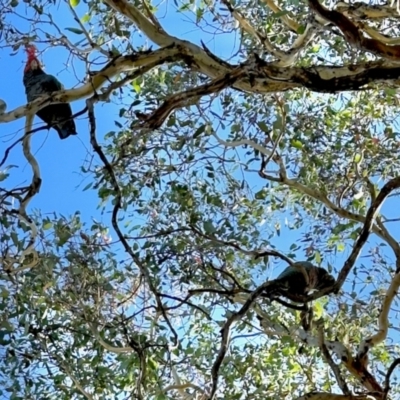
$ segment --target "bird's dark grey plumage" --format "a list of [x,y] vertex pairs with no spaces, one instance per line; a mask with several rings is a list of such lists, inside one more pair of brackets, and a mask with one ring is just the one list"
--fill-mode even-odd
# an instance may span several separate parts
[[[292,266],[287,267],[275,280],[271,281],[271,286],[269,286],[265,292],[285,297],[295,302],[302,302],[302,300],[312,289],[321,290],[333,285],[335,281],[334,277],[327,272],[324,268],[316,267],[311,263],[307,261],[295,262]],[[307,281],[304,272],[308,275]]]
[[[63,89],[62,85],[57,78],[44,72],[41,67],[39,61],[36,57],[36,48],[32,46],[27,47],[28,59],[24,72],[23,80],[28,102],[30,102],[41,96]],[[71,135],[77,135],[75,124],[72,118],[72,110],[70,104],[66,103],[61,103],[59,104],[52,104],[38,111],[37,115],[45,122],[57,131],[61,139],[65,139]]]

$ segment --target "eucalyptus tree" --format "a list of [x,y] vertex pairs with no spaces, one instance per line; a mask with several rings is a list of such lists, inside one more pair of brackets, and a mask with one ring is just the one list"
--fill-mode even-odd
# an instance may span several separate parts
[[[400,282],[400,250],[397,227],[396,190],[400,187],[397,121],[400,49],[398,4],[381,2],[321,4],[318,0],[243,0],[154,2],[118,0],[89,1],[1,0],[0,12],[2,64],[24,56],[24,47],[35,43],[43,63],[56,61],[74,76],[65,89],[24,104],[12,109],[13,93],[1,92],[0,115],[3,142],[0,166],[1,269],[0,388],[2,398],[19,399],[313,399],[384,399],[400,395],[395,368],[399,363],[397,293]],[[40,155],[31,144],[48,132],[49,126],[33,126],[35,114],[49,104],[73,102],[79,135],[68,139],[88,146],[90,154],[79,170],[86,185],[78,195],[65,189],[64,198],[94,193],[99,200],[66,216],[55,205],[52,214],[44,212],[42,188],[46,185]],[[285,273],[273,282],[276,268],[288,268],[297,278],[288,283]],[[118,119],[106,127],[100,118],[118,109]],[[22,80],[21,71],[9,71],[9,80]],[[23,151],[17,166],[10,161],[16,151]],[[103,214],[101,222],[93,217],[97,206]],[[26,182],[14,178],[19,166]],[[78,172],[64,163],[59,170]]]

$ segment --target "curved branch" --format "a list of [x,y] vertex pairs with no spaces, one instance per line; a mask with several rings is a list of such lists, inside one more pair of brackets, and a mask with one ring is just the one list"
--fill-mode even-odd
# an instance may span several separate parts
[[386,400],[388,393],[390,390],[391,389],[390,384],[390,379],[393,372],[395,368],[399,365],[400,365],[400,358],[396,358],[390,366],[385,377],[385,381],[384,398],[383,400]]
[[31,255],[32,259],[28,265],[21,267],[23,269],[34,267],[38,264],[39,258],[35,249],[34,248],[37,235],[37,229],[36,225],[27,214],[26,208],[34,196],[39,192],[41,184],[41,180],[39,164],[31,152],[30,147],[31,134],[28,133],[32,130],[33,114],[28,114],[26,118],[25,129],[26,133],[22,141],[23,153],[27,161],[31,165],[32,171],[32,179],[27,193],[20,203],[18,213],[19,218],[27,224],[30,228],[30,239],[27,246],[22,252],[20,258],[20,263],[23,263],[27,255]]
[[[358,68],[361,66],[350,66],[342,68],[323,67],[323,70],[314,67],[306,73],[301,72],[306,70],[295,68],[288,70],[265,70],[264,78],[257,77],[251,82],[243,82],[237,83],[234,87],[239,89],[262,93],[276,91],[280,91],[304,85],[309,88],[320,91],[330,92],[334,91],[333,86],[338,90],[355,90],[366,84],[365,77],[360,76],[357,80],[353,75],[368,73],[372,69],[374,64],[369,63],[367,70],[365,65],[361,67],[362,71]],[[160,46],[178,45],[186,50],[186,54],[190,54],[193,58],[195,62],[194,67],[210,77],[214,78],[224,73],[228,72],[224,65],[216,61],[216,58],[211,57],[202,49],[198,46],[190,42],[178,38],[161,31],[132,4],[125,0],[105,0],[105,3],[129,19],[152,41]],[[324,8],[315,0],[309,0],[310,7],[316,3],[318,3],[315,7],[320,11],[322,7],[322,18],[327,18],[327,13],[339,14],[341,20],[348,21],[356,30],[358,35],[358,28],[342,14],[336,11],[330,11]],[[345,83],[338,81],[338,77],[343,75],[345,70],[353,78]],[[389,64],[375,63],[377,67],[383,65],[390,68],[394,67],[397,71],[394,73],[400,75],[400,69],[396,68],[396,64]],[[374,80],[389,79],[388,74],[381,71],[381,73],[376,75]],[[280,82],[271,81],[267,88],[265,82],[265,77],[276,77]],[[394,86],[399,85],[395,81],[391,82]],[[322,80],[333,79],[330,83]],[[286,80],[286,89],[283,85]],[[391,80],[398,79],[393,77]],[[340,84],[344,84],[343,88]],[[288,85],[289,80],[291,84]],[[363,81],[362,85],[359,84]]]
[[273,250],[247,250],[241,247],[240,245],[233,241],[228,241],[221,239],[219,239],[213,236],[205,234],[194,226],[190,226],[190,229],[200,236],[214,242],[225,246],[229,246],[237,250],[246,255],[254,257],[256,259],[266,256],[271,256],[280,258],[286,262],[291,266],[294,262],[289,258],[283,254],[277,251]]
[[315,36],[318,28],[312,24],[308,23],[303,33],[297,37],[291,49],[287,51],[282,51],[274,46],[266,35],[264,35],[255,29],[252,24],[249,23],[244,16],[231,5],[228,0],[221,0],[223,4],[227,7],[229,11],[243,29],[250,35],[259,40],[262,45],[266,48],[268,52],[274,56],[277,60],[274,64],[275,65],[283,67],[292,65],[296,60],[300,52]]
[[377,333],[366,339],[360,344],[358,353],[357,357],[362,361],[366,358],[367,354],[371,348],[377,345],[385,340],[387,336],[389,326],[389,322],[388,318],[391,306],[392,303],[398,292],[400,285],[400,272],[398,271],[395,275],[389,287],[385,296],[379,316],[378,321],[378,329]]
[[247,74],[243,66],[239,66],[228,73],[224,74],[208,83],[188,90],[171,95],[168,99],[164,101],[162,105],[149,115],[146,115],[140,118],[145,122],[137,124],[142,128],[145,127],[151,129],[157,129],[161,126],[172,111],[179,107],[195,104],[201,97],[213,93],[217,93],[227,87],[231,86],[244,75]]
[[185,399],[192,400],[197,399],[197,396],[191,395],[187,393],[186,393],[184,389],[188,388],[192,388],[197,391],[201,393],[205,394],[205,391],[200,387],[194,384],[189,382],[183,383],[182,382],[174,366],[175,365],[171,365],[171,370],[173,378],[175,382],[175,384],[174,385],[170,385],[162,389],[166,393],[171,390],[177,390],[182,398]]
[[[304,194],[309,196],[322,203],[333,212],[340,217],[362,223],[366,223],[366,217],[350,212],[343,208],[337,206],[324,194],[316,189],[310,188],[294,180],[284,177],[277,178],[272,176],[264,175],[264,178],[273,181],[285,184],[290,187],[295,189]],[[370,230],[387,242],[392,249],[396,256],[400,253],[400,248],[399,244],[388,232],[383,230],[377,225],[373,224]]]
[[[279,178],[267,175],[262,172],[261,176],[266,179],[288,185],[290,187],[296,189],[300,192],[309,196],[322,203],[337,215],[344,218],[364,223],[364,226],[355,245],[351,254],[344,265],[339,275],[335,287],[337,292],[342,285],[357,258],[371,231],[379,236],[387,242],[392,249],[397,259],[400,259],[400,247],[398,242],[385,230],[375,223],[376,216],[386,197],[394,190],[400,187],[400,177],[393,179],[386,184],[384,186],[375,200],[374,200],[365,217],[361,215],[352,213],[342,208],[337,206],[324,194],[316,189],[310,188],[294,180],[288,178],[283,165],[280,166],[281,173]],[[246,139],[235,142],[226,142],[222,140],[215,134],[214,135],[218,141],[228,147],[234,147],[242,144],[246,144],[258,150],[265,155],[270,155],[270,151],[262,146],[250,140]],[[311,297],[316,299],[327,292],[321,291]]]
[[231,84],[233,88],[254,93],[268,93],[304,87],[317,92],[330,93],[351,89],[356,91],[371,82],[384,82],[392,84],[394,88],[399,86],[400,67],[385,63],[368,63],[343,67],[331,67],[287,68],[279,67],[255,57],[252,60],[235,67],[223,62],[216,61],[217,58],[210,57],[206,51],[188,42],[178,40],[179,44],[174,43],[170,46],[152,52],[148,51],[124,56],[120,56],[110,62],[102,69],[91,76],[90,81],[79,88],[55,92],[49,96],[43,96],[27,104],[7,113],[0,114],[0,123],[10,122],[25,116],[29,113],[34,114],[43,108],[51,104],[58,103],[73,102],[88,97],[94,93],[107,82],[120,73],[147,67],[175,61],[181,61],[216,80],[235,74],[240,70],[240,75]]
[[89,327],[92,332],[94,336],[103,347],[107,350],[113,353],[117,354],[130,353],[134,352],[134,350],[131,346],[125,347],[116,347],[106,343],[99,333],[95,324],[93,323],[89,323]]
[[308,4],[313,11],[339,28],[342,32],[349,44],[358,49],[371,52],[371,53],[394,61],[398,61],[400,57],[400,45],[390,46],[376,39],[372,39],[364,37],[363,34],[353,22],[343,14],[336,10],[329,10],[319,3],[319,0],[308,0]]
[[[335,286],[337,292],[343,284],[346,278],[359,255],[363,246],[368,239],[370,233],[373,229],[376,217],[383,203],[390,193],[400,187],[400,176],[391,180],[384,185],[376,198],[372,203],[366,215],[363,227],[350,255],[346,261],[337,279]],[[400,252],[398,244],[393,249],[397,260],[400,256]]]
[[167,315],[160,297],[157,292],[157,290],[152,281],[148,270],[145,265],[141,262],[140,258],[136,255],[127,241],[118,224],[118,214],[122,207],[122,202],[123,196],[118,182],[113,169],[106,157],[100,145],[98,144],[96,134],[96,123],[94,111],[94,105],[97,99],[96,97],[87,100],[90,128],[90,142],[94,150],[101,160],[109,176],[115,194],[115,203],[112,212],[111,223],[125,251],[137,265],[141,273],[145,278],[148,285],[155,298],[157,305],[157,309],[162,315],[174,337],[175,344],[177,344],[179,340],[178,335],[171,323]]

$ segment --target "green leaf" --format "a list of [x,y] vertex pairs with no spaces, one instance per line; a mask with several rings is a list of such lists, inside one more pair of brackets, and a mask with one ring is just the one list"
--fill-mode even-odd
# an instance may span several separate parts
[[82,24],[83,23],[86,23],[90,21],[91,17],[89,14],[85,14],[81,19]]
[[262,131],[266,133],[270,132],[271,129],[270,128],[264,121],[260,121],[259,123],[258,121],[258,126]]
[[300,36],[301,35],[305,32],[306,27],[305,25],[301,25],[297,30],[297,32]]
[[85,191],[92,187],[93,182],[92,184],[92,182],[90,183],[84,187],[83,191]]
[[362,154],[360,153],[356,153],[354,157],[354,161],[356,164],[360,163],[360,162],[362,159]]
[[12,326],[8,320],[1,320],[0,323],[0,327],[4,328],[5,331],[12,332],[14,331],[14,327]]
[[19,243],[18,236],[15,232],[11,232],[11,234],[10,235],[13,242],[16,247],[18,247]]
[[303,145],[301,141],[297,140],[292,140],[291,142],[292,146],[298,149],[302,149],[303,147]]
[[9,177],[10,174],[8,173],[6,173],[2,171],[0,171],[0,181],[2,181]]
[[200,126],[196,131],[193,136],[193,138],[195,138],[201,135],[205,130],[205,126],[204,124]]
[[132,81],[132,86],[136,93],[139,94],[141,92],[141,88],[140,85],[136,79]]
[[255,199],[261,200],[266,198],[266,195],[267,193],[264,188],[259,191],[255,193]]
[[64,28],[67,30],[76,34],[83,34],[84,32],[82,30],[75,28]]
[[45,221],[42,226],[42,229],[45,230],[46,230],[50,229],[53,225],[51,221]]
[[213,234],[216,230],[211,220],[208,220],[203,223],[203,227],[204,229],[207,234]]
[[343,252],[345,250],[345,246],[344,243],[338,243],[337,245],[337,249],[339,252]]

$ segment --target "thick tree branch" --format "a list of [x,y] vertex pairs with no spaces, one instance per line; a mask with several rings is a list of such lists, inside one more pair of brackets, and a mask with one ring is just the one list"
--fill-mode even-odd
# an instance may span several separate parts
[[[301,86],[317,91],[331,93],[344,90],[356,90],[374,81],[389,80],[394,87],[399,86],[397,80],[400,75],[400,68],[395,64],[370,63],[363,65],[354,65],[346,67],[314,67],[308,70],[301,68],[286,69],[272,68],[272,64],[266,64],[261,66],[264,77],[256,76],[250,81],[242,81],[235,84],[235,88],[252,92],[267,92],[282,91]],[[193,67],[210,77],[215,78],[228,72],[223,64],[217,62],[215,58],[210,56],[197,45],[170,35],[160,30],[131,3],[126,0],[105,0],[105,3],[128,18],[151,40],[159,46],[168,46],[174,44],[178,44],[186,50],[186,54],[190,54],[194,61]],[[267,88],[265,78],[271,78]],[[311,0],[314,2],[319,0]],[[345,18],[342,14],[338,13]]]
[[149,115],[140,118],[144,121],[140,123],[140,127],[145,127],[152,130],[160,127],[174,109],[185,106],[194,104],[203,96],[213,93],[218,93],[223,89],[232,86],[232,84],[241,78],[246,72],[244,66],[239,66],[230,72],[223,75],[206,84],[170,96],[162,105]]
[[352,2],[351,4],[343,2],[338,2],[336,6],[336,10],[341,12],[347,16],[350,16],[355,19],[367,20],[387,18],[400,18],[400,15],[396,13],[396,9],[390,5],[384,4],[370,4],[359,1],[360,2]]
[[349,44],[360,50],[367,51],[379,56],[396,61],[400,60],[400,45],[390,46],[376,39],[371,39],[364,36],[361,30],[348,18],[343,14],[336,10],[329,10],[319,3],[319,0],[308,0],[308,4],[313,11],[320,16],[338,27],[342,32]]
[[[255,93],[268,93],[304,87],[317,92],[332,93],[345,90],[355,90],[363,88],[368,83],[385,81],[395,87],[399,86],[400,67],[387,66],[371,63],[342,67],[278,68],[271,63],[266,63],[258,58],[254,58],[238,66],[230,66],[226,63],[219,63],[202,49],[182,40],[181,44],[173,44],[169,47],[150,52],[145,52],[119,57],[109,63],[101,70],[92,75],[89,82],[76,89],[66,90],[55,92],[49,96],[43,96],[28,104],[6,113],[0,115],[0,123],[10,122],[23,117],[30,113],[34,114],[49,104],[68,102],[73,102],[91,95],[107,82],[120,73],[134,70],[151,65],[158,65],[175,61],[183,61],[193,68],[217,80],[223,77],[234,76],[240,69],[240,76],[231,83],[232,87]],[[216,86],[216,91],[222,89]],[[207,63],[207,67],[201,67]],[[210,93],[206,89],[205,93]]]

